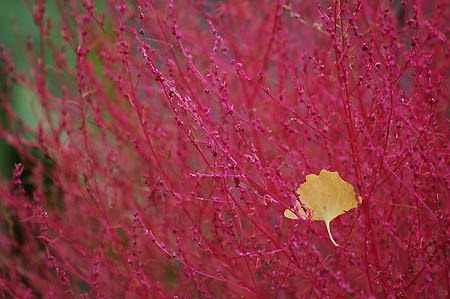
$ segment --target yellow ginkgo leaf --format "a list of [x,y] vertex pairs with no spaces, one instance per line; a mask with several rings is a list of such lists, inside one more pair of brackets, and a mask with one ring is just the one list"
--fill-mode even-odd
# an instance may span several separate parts
[[[306,220],[307,215],[301,206],[301,203],[310,210],[312,220],[321,220],[325,222],[330,238],[335,246],[339,246],[334,240],[331,234],[330,227],[330,222],[335,218],[351,209],[356,208],[358,203],[355,197],[354,187],[339,176],[338,172],[330,172],[326,170],[322,170],[319,175],[311,174],[306,176],[306,182],[300,185],[297,192],[301,201],[296,201],[295,211],[297,215],[288,209],[284,211],[284,216],[291,219],[298,219],[297,214]],[[358,199],[360,203],[363,199],[359,197]]]

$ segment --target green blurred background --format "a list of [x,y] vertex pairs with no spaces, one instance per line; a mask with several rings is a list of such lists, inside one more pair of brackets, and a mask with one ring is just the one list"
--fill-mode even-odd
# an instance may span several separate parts
[[[2,8],[0,11],[0,44],[4,46],[8,51],[13,53],[14,62],[16,67],[22,71],[26,71],[27,65],[22,48],[27,36],[31,36],[35,40],[38,36],[38,31],[36,27],[33,23],[32,17],[30,12],[25,5],[21,1],[11,0],[2,1]],[[0,74],[1,93],[6,94],[13,94],[13,105],[14,109],[18,115],[26,120],[34,118],[27,109],[27,105],[21,100],[25,95],[24,89],[17,86],[6,87],[5,82],[6,78],[5,74]],[[7,178],[11,177],[12,171],[15,163],[19,162],[19,157],[16,151],[0,137],[0,168],[2,177]],[[8,120],[6,113],[2,107],[0,111],[0,116],[3,127],[10,127],[11,125]]]
[[[24,4],[25,0],[0,0],[1,5],[0,14],[0,45],[4,46],[8,52],[13,54],[13,60],[17,69],[27,75],[31,75],[29,63],[36,66],[36,61],[27,62],[25,50],[28,36],[33,41],[35,57],[40,55],[39,38],[39,31],[33,20],[31,9]],[[17,84],[13,86],[6,88],[5,82],[6,78],[5,74],[0,74],[0,90],[2,94],[12,94],[12,106],[18,116],[27,125],[33,128],[37,126],[40,113],[38,100],[35,95],[29,90]],[[11,178],[15,163],[20,162],[20,158],[16,151],[0,137],[0,180],[7,178]],[[60,17],[55,1],[51,0],[46,0],[45,5],[46,9],[45,14],[45,19],[50,18],[52,22],[50,37],[57,49],[62,40],[59,29]],[[54,74],[52,66],[54,63],[53,55],[47,46],[45,53],[45,62],[48,72],[46,79],[46,86],[51,90],[54,95],[58,96],[60,91],[60,86],[54,83]],[[6,113],[2,107],[3,103],[0,103],[0,121],[3,127],[9,128],[14,125],[8,121]],[[69,49],[65,54],[66,61],[71,67],[75,68],[76,54]],[[102,0],[95,0],[95,11],[100,14],[106,9],[106,2]],[[105,25],[105,30],[112,33],[112,28],[107,19]],[[91,58],[95,59],[95,52],[91,51]],[[24,138],[33,139],[35,136],[24,136]],[[79,8],[83,10],[81,3],[74,2],[80,6]],[[69,3],[60,1],[61,6]],[[4,62],[0,61],[0,67],[4,66]],[[28,1],[33,5],[37,1]],[[70,9],[69,5],[66,9]]]
[[[1,0],[2,8],[0,11],[0,44],[6,48],[8,53],[12,53],[14,63],[17,69],[26,74],[30,67],[25,57],[25,49],[27,37],[31,37],[36,46],[39,40],[39,32],[33,21],[30,9],[20,0]],[[37,101],[32,93],[23,87],[16,85],[6,87],[5,82],[6,78],[5,74],[0,74],[0,86],[2,94],[12,94],[12,102],[13,108],[19,117],[28,125],[32,127],[37,127],[37,119],[35,113],[30,109],[31,101]],[[14,166],[14,163],[20,162],[20,158],[16,151],[3,139],[0,136],[0,174],[3,179],[11,177]],[[56,8],[52,1],[47,1],[46,8],[46,16],[50,17],[53,23],[58,23],[58,16]],[[12,124],[8,121],[6,113],[2,107],[0,110],[0,119],[3,127],[10,128]],[[52,59],[50,55],[46,55],[46,63],[52,63]],[[58,34],[52,30],[52,39],[58,39]],[[38,51],[39,47],[34,47]],[[47,83],[52,84],[51,80]]]

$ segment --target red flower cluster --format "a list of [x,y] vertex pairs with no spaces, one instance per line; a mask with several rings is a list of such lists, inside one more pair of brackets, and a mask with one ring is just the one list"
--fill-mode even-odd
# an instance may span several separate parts
[[[110,0],[101,6],[90,0],[36,0],[29,8],[41,36],[37,43],[29,38],[22,53],[29,66],[25,73],[16,69],[8,49],[0,49],[1,90],[0,100],[9,120],[0,128],[0,137],[16,149],[21,159],[10,180],[0,183],[0,292],[4,297],[29,298],[137,298],[161,297],[206,298],[369,298],[399,298],[404,297],[443,298],[449,295],[450,244],[449,240],[448,121],[450,34],[448,1],[348,1],[300,1]],[[307,219],[287,220],[282,213],[296,204],[296,191],[308,174],[318,174],[322,168],[336,172],[355,187],[356,195],[363,198],[362,204],[333,220],[333,237],[340,246],[332,245],[324,224]],[[38,124],[31,124],[14,111],[13,87],[25,88],[35,115]],[[58,10],[58,19],[48,18],[47,5]]]

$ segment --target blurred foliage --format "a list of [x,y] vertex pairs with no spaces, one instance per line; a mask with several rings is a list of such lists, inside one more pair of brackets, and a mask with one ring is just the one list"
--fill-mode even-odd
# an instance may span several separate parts
[[[2,2],[2,8],[0,11],[0,45],[4,45],[8,52],[12,53],[15,66],[21,71],[26,74],[28,65],[24,51],[25,43],[29,36],[36,46],[39,41],[39,32],[33,21],[30,9],[21,0],[7,0]],[[5,86],[5,76],[0,76],[0,86],[2,94],[8,93],[12,94],[12,100],[14,109],[18,116],[24,120],[24,123],[34,128],[38,123],[36,114],[38,105],[32,104],[36,100],[33,94],[25,88],[16,85],[7,90]],[[4,178],[10,178],[14,167],[14,163],[18,163],[20,158],[16,151],[4,140],[0,138],[0,175]],[[59,21],[56,7],[52,1],[48,1],[46,8],[46,16],[50,17],[54,23]],[[9,128],[10,124],[5,111],[0,110],[0,120],[3,127]],[[52,63],[53,59],[50,52],[47,51],[45,59],[47,64]],[[51,38],[56,41],[58,40],[58,33],[52,30],[51,34]],[[51,76],[48,82],[51,87]],[[37,53],[39,53],[39,47],[36,47]],[[25,138],[33,138],[30,136],[25,136]]]
[[[40,55],[39,40],[39,31],[33,20],[31,10],[26,6],[22,0],[3,0],[0,12],[0,45],[4,45],[8,52],[12,53],[14,63],[17,69],[27,74],[29,66],[25,52],[27,38],[31,38],[35,46],[35,54]],[[12,99],[13,107],[18,117],[22,119],[27,126],[36,127],[38,123],[39,116],[42,112],[35,96],[31,91],[22,86],[16,85],[7,90],[4,83],[6,78],[0,74],[0,86],[2,94],[8,93],[12,94]],[[16,151],[2,139],[0,137],[0,177],[6,178],[10,178],[14,167],[14,163],[20,162],[20,158]],[[54,1],[48,0],[46,3],[46,11],[45,16],[51,19],[53,25],[49,36],[57,47],[60,43],[60,33],[56,29],[56,24],[60,23],[60,16]],[[47,85],[56,95],[59,94],[59,90],[54,82],[54,75],[51,66],[55,61],[50,50],[46,49],[45,58],[45,62],[48,67]],[[10,125],[4,110],[0,110],[0,122],[3,126],[8,128]],[[66,54],[66,58],[69,64],[75,66],[76,54],[69,50]],[[105,1],[96,1],[96,8],[100,11],[105,11]],[[105,25],[108,31],[112,31],[111,25],[107,21]],[[24,136],[24,138],[33,139],[35,136]],[[99,60],[96,66],[101,67],[101,63]],[[91,55],[96,55],[93,51]]]
[[[21,1],[7,0],[2,3],[2,10],[0,10],[0,44],[4,45],[7,49],[13,53],[14,62],[17,67],[22,70],[26,67],[26,62],[21,49],[21,43],[24,43],[17,37],[30,35],[36,39],[39,33],[33,23],[32,17],[28,9]],[[16,151],[2,139],[0,139],[0,163],[1,175],[5,177],[10,177],[15,163],[19,162],[19,157]],[[18,112],[22,116],[27,116],[25,110],[24,104],[21,105],[19,100],[22,90],[18,88],[12,88],[12,90],[7,90],[5,83],[6,79],[4,75],[0,77],[1,93],[13,93],[13,101]],[[3,127],[9,127],[6,111],[0,110],[0,117]]]

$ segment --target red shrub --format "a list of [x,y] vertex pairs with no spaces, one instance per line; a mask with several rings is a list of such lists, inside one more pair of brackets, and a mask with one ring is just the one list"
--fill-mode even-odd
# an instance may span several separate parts
[[[8,51],[2,49],[1,69],[6,76],[0,99],[10,121],[0,130],[1,136],[19,152],[21,159],[10,183],[1,183],[0,286],[3,296],[22,297],[184,297],[231,298],[240,296],[265,298],[398,297],[443,298],[449,294],[449,262],[448,122],[449,10],[447,1],[415,1],[414,5],[397,1],[187,1],[110,0],[103,8],[85,0],[53,1],[59,12],[58,21],[46,17],[46,0],[29,7],[41,38],[35,46],[30,39],[22,52],[30,67],[23,73],[15,69]],[[332,246],[323,222],[285,220],[282,212],[296,203],[295,191],[309,173],[318,173],[322,169],[337,171],[364,199],[363,204],[333,221],[333,235],[341,247]],[[12,86],[22,86],[33,94],[31,101],[39,125],[34,126],[19,118],[12,106]],[[56,40],[50,34],[60,34]]]

